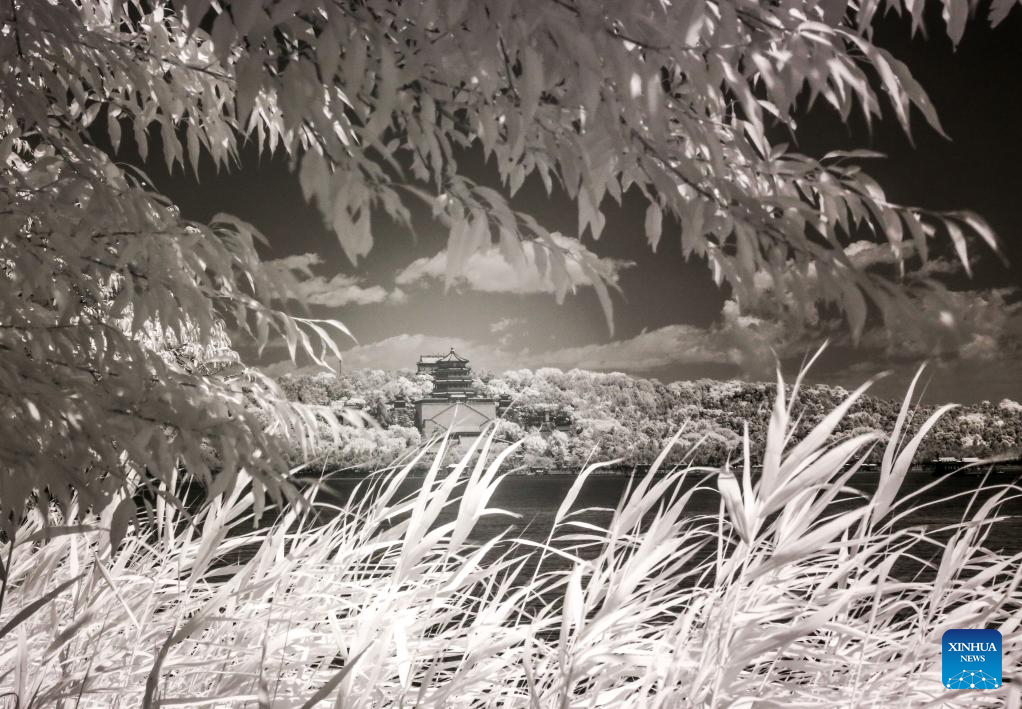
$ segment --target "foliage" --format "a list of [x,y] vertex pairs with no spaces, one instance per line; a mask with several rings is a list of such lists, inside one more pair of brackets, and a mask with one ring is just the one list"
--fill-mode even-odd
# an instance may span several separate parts
[[325,422],[320,422],[318,444],[311,445],[295,442],[286,449],[287,460],[293,465],[304,465],[324,471],[355,470],[369,471],[381,468],[419,447],[422,441],[419,431],[414,426],[392,425],[385,427],[370,425],[358,425],[342,424],[333,431]]
[[406,371],[393,373],[376,370],[352,370],[339,375],[327,372],[301,376],[284,375],[278,382],[281,392],[292,401],[334,412],[342,418],[349,416],[354,409],[372,418],[372,425],[365,425],[359,420],[335,426],[326,417],[315,421],[316,435],[309,437],[295,437],[285,449],[290,465],[310,464],[321,469],[336,470],[344,468],[376,469],[388,464],[401,455],[419,446],[421,438],[410,413],[393,405],[398,400],[411,401],[424,395],[432,388],[429,378]]
[[[210,58],[205,68],[232,85],[234,101],[218,100],[208,129],[194,119],[183,125],[193,165],[200,146],[226,140],[235,125],[271,148],[282,144],[294,157],[304,192],[319,208],[353,261],[373,246],[371,222],[374,207],[405,223],[410,217],[401,195],[417,194],[450,229],[448,276],[455,277],[475,251],[497,248],[521,270],[529,267],[521,239],[540,245],[538,269],[551,272],[559,299],[573,286],[565,263],[570,253],[536,220],[511,208],[504,196],[459,174],[458,151],[477,145],[492,160],[512,194],[533,174],[552,192],[555,182],[578,206],[578,234],[602,235],[602,202],[635,187],[648,201],[644,235],[654,250],[672,222],[680,225],[684,252],[707,260],[719,282],[727,281],[747,306],[757,299],[756,272],[770,274],[779,303],[817,298],[841,304],[856,334],[866,321],[868,300],[890,315],[911,316],[913,307],[889,281],[854,267],[842,248],[855,235],[870,233],[889,243],[898,266],[926,264],[933,235],[942,233],[968,267],[967,232],[997,246],[990,228],[972,213],[940,214],[893,204],[857,163],[869,151],[832,152],[819,161],[769,141],[776,128],[797,134],[796,117],[806,104],[822,98],[846,121],[857,108],[868,122],[882,115],[881,95],[907,133],[913,108],[937,131],[942,131],[935,110],[905,64],[871,41],[871,27],[882,10],[908,11],[914,32],[922,30],[926,2],[764,4],[750,0],[671,4],[650,0],[613,6],[579,2],[340,3],[245,3],[244,8],[182,1],[144,21],[172,36],[187,29]],[[946,32],[958,43],[975,0],[945,1]],[[596,262],[580,263],[610,315],[609,279]],[[167,125],[167,162],[186,162],[182,143]],[[990,10],[991,21],[1001,21],[1013,3],[1000,0]],[[922,277],[922,285],[933,298],[938,285]]]
[[[271,380],[240,367],[226,331],[253,333],[261,344],[274,332],[321,360],[313,340],[335,347],[320,322],[288,317],[267,307],[287,293],[288,279],[260,267],[253,228],[224,214],[208,225],[188,221],[135,170],[119,164],[95,144],[92,124],[102,112],[115,148],[122,121],[131,127],[143,151],[152,121],[162,126],[164,148],[172,155],[175,132],[183,120],[204,134],[199,142],[220,162],[232,155],[236,123],[220,113],[233,94],[233,82],[208,66],[210,41],[140,15],[137,4],[20,2],[4,3],[0,44],[0,229],[0,395],[5,436],[0,448],[0,509],[7,532],[19,524],[27,502],[47,507],[49,495],[67,505],[76,490],[80,504],[103,506],[136,470],[164,480],[181,464],[216,491],[229,486],[241,465],[278,498],[294,491],[282,481],[283,454],[263,423],[301,433],[303,419],[281,403]],[[218,453],[217,470],[210,470],[204,452],[212,446]]]
[[[34,514],[0,550],[11,561],[0,608],[0,692],[20,706],[307,706],[387,707],[412,704],[424,707],[815,706],[1013,706],[1018,703],[1022,555],[988,551],[983,544],[1002,502],[1021,491],[1011,486],[985,487],[952,529],[931,530],[897,521],[921,503],[897,494],[924,430],[910,439],[897,421],[885,449],[880,484],[873,495],[854,495],[857,470],[878,434],[826,443],[860,388],[803,437],[796,436],[790,398],[778,397],[771,410],[762,472],[753,472],[750,458],[713,480],[698,468],[665,466],[660,475],[637,478],[604,525],[580,524],[572,507],[594,464],[578,477],[559,507],[549,546],[503,536],[469,541],[480,516],[508,514],[489,506],[507,452],[493,460],[490,437],[445,475],[437,457],[418,494],[403,500],[396,491],[416,462],[367,478],[341,506],[322,500],[306,515],[290,509],[272,526],[250,531],[254,497],[244,480],[190,519],[160,499],[146,524],[112,541],[102,528],[117,524],[114,504],[100,515],[73,508],[65,518],[55,511],[46,528]],[[997,690],[944,690],[940,680],[940,637],[946,628],[985,626],[1002,631],[1007,682]],[[687,505],[696,487],[720,490],[721,512],[708,518],[691,515]],[[898,577],[899,560],[926,565],[921,576]]]
[[[621,460],[627,465],[652,463],[668,439],[684,424],[680,445],[669,454],[669,461],[715,466],[740,455],[743,431],[747,430],[752,451],[758,456],[765,450],[769,414],[777,388],[773,383],[703,380],[666,383],[625,374],[547,368],[514,370],[497,375],[484,375],[476,387],[483,396],[510,395],[512,403],[498,427],[499,440],[526,440],[518,454],[526,466],[579,470],[592,458]],[[1018,453],[1022,434],[1022,407],[1007,399],[996,405],[989,402],[960,407],[937,421],[917,453],[922,461],[942,456],[979,457]],[[285,375],[279,382],[282,390],[299,401],[339,407],[354,397],[372,404],[369,409],[384,425],[396,415],[392,403],[397,396],[417,398],[429,391],[429,383],[407,371],[349,370],[338,376],[327,373]],[[893,429],[900,412],[900,402],[862,395],[834,430],[834,439]],[[825,385],[801,386],[795,399],[798,435],[805,435],[849,394],[844,388]],[[323,437],[323,447],[316,452],[342,466],[363,463],[364,459],[344,455]],[[907,425],[914,432],[938,407],[921,404],[915,406]],[[553,431],[544,423],[560,415],[570,423]],[[351,431],[351,437],[367,436]],[[876,451],[870,461],[880,460]]]
[[309,404],[332,406],[353,402],[362,407],[377,420],[385,424],[390,423],[393,416],[392,403],[400,399],[410,402],[422,398],[432,390],[432,379],[427,375],[414,374],[409,370],[388,371],[371,369],[354,369],[339,373],[323,372],[282,376],[278,382],[283,393],[291,400]]
[[[649,203],[644,233],[652,249],[679,222],[684,253],[704,258],[744,305],[755,297],[754,274],[769,273],[778,303],[820,298],[839,302],[856,333],[863,327],[869,299],[886,312],[915,312],[893,283],[853,267],[841,247],[866,232],[883,235],[899,265],[925,263],[934,234],[945,232],[968,267],[967,235],[995,240],[979,217],[963,213],[944,215],[894,205],[855,163],[864,153],[833,153],[818,161],[768,141],[772,128],[789,128],[806,101],[821,97],[846,120],[856,105],[868,119],[880,115],[879,85],[906,131],[913,106],[939,131],[933,108],[905,65],[870,41],[870,28],[882,9],[910,10],[913,30],[920,30],[926,3],[760,2],[741,0],[668,4],[651,0],[613,5],[565,1],[343,2],[74,0],[69,2],[5,2],[0,39],[0,274],[0,392],[6,436],[0,451],[0,496],[8,528],[37,495],[101,506],[135,469],[163,479],[182,462],[205,483],[228,488],[239,464],[279,494],[281,454],[263,424],[304,436],[327,411],[297,413],[274,403],[272,385],[251,371],[227,381],[157,353],[192,342],[203,352],[225,331],[263,346],[275,335],[321,359],[334,346],[325,322],[287,316],[272,307],[290,296],[292,272],[259,265],[255,228],[225,214],[206,224],[190,222],[135,169],[114,160],[122,140],[131,140],[143,160],[157,147],[168,167],[233,166],[241,140],[288,152],[306,197],[316,204],[353,261],[371,249],[374,211],[408,222],[403,196],[420,196],[450,231],[450,276],[478,250],[496,248],[512,263],[527,269],[522,240],[533,241],[537,268],[550,273],[560,298],[571,288],[564,250],[540,223],[510,207],[506,197],[459,174],[457,156],[475,145],[492,159],[511,194],[532,174],[552,190],[555,183],[579,206],[578,237],[603,231],[602,203],[634,187]],[[975,0],[945,0],[946,30],[957,43]],[[610,316],[609,277],[595,261],[580,264]],[[212,444],[219,452],[221,471],[207,471],[198,453]],[[996,0],[989,17],[1000,22],[1014,3]]]
[[[644,235],[653,249],[679,223],[684,253],[705,259],[745,306],[755,298],[754,275],[769,273],[779,308],[820,297],[839,304],[858,333],[872,301],[890,318],[912,310],[907,290],[850,264],[842,246],[868,232],[889,243],[896,263],[908,269],[926,262],[934,235],[948,236],[967,268],[970,236],[997,245],[988,227],[971,213],[939,214],[892,204],[856,163],[867,153],[804,157],[766,138],[817,96],[847,118],[854,107],[879,116],[878,84],[906,130],[913,105],[936,128],[934,111],[905,66],[869,40],[878,11],[907,8],[918,31],[926,3],[712,2],[396,2],[13,0],[0,9],[0,340],[2,572],[0,579],[0,692],[20,706],[126,705],[313,703],[326,696],[355,705],[564,705],[634,701],[730,703],[754,694],[830,705],[852,694],[865,702],[934,700],[935,639],[946,625],[1002,624],[1010,667],[1017,664],[1018,559],[984,551],[981,539],[1000,491],[945,550],[934,586],[888,578],[891,555],[927,552],[936,539],[891,531],[889,507],[911,453],[884,458],[881,491],[861,509],[829,519],[841,464],[868,436],[828,446],[833,414],[781,458],[791,413],[779,406],[767,430],[762,478],[719,478],[727,515],[692,521],[662,484],[641,483],[604,529],[586,529],[585,555],[569,536],[525,584],[517,573],[532,547],[514,540],[477,549],[466,541],[497,481],[501,462],[469,457],[447,477],[435,465],[418,498],[395,500],[396,484],[415,462],[373,482],[325,522],[294,507],[270,528],[245,531],[262,513],[267,488],[279,503],[298,492],[281,474],[288,447],[328,433],[336,444],[356,447],[328,401],[285,406],[271,380],[232,366],[235,338],[263,347],[275,336],[323,361],[343,325],[282,314],[298,274],[260,264],[257,229],[225,214],[204,225],[188,220],[135,169],[115,160],[123,137],[143,156],[157,146],[168,167],[233,166],[242,140],[288,153],[307,199],[316,203],[353,261],[371,249],[374,212],[408,222],[407,194],[423,200],[450,230],[450,276],[476,251],[497,248],[512,264],[548,271],[560,298],[573,287],[558,238],[499,194],[460,175],[457,156],[476,146],[493,160],[511,194],[532,174],[579,206],[578,237],[603,231],[602,203],[634,187],[649,202]],[[945,0],[948,34],[959,40],[973,0]],[[610,275],[585,260],[581,266],[610,316]],[[567,456],[570,443],[555,435],[530,442],[536,457]],[[362,396],[340,411],[350,424],[384,400]],[[606,416],[589,428],[618,440],[630,430]],[[458,508],[454,522],[433,526],[448,501]],[[1002,20],[1013,3],[995,0],[990,19]],[[188,510],[197,483],[211,504]],[[703,548],[720,554],[687,569]],[[548,563],[561,554],[572,563],[567,572]],[[523,257],[525,239],[536,245],[534,262]],[[412,395],[420,384],[409,379],[397,387]]]

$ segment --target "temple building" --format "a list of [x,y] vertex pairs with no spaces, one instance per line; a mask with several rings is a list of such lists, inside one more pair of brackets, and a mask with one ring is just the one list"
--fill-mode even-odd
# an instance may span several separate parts
[[416,372],[433,376],[433,390],[429,395],[415,402],[415,425],[427,437],[449,430],[452,438],[458,440],[478,436],[484,427],[497,417],[497,400],[479,396],[475,390],[469,361],[456,353],[453,348],[447,355],[421,355]]

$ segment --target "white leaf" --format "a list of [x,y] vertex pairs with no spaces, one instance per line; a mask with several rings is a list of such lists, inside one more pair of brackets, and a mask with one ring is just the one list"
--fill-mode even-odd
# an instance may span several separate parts
[[654,201],[647,206],[645,221],[645,229],[646,237],[653,251],[655,252],[662,234],[662,222],[663,214],[659,205]]

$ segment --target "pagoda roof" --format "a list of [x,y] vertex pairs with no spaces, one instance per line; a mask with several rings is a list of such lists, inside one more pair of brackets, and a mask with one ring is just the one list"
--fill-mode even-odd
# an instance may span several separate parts
[[453,346],[447,354],[420,355],[419,364],[433,364],[441,362],[446,362],[469,363],[468,359],[463,357],[456,353]]
[[460,362],[467,363],[469,360],[466,358],[462,357],[456,353],[452,346],[449,353],[443,356],[437,361],[450,362]]

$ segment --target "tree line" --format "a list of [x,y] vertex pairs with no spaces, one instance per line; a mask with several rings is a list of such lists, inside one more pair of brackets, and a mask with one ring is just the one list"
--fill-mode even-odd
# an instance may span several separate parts
[[[499,374],[481,373],[475,384],[481,397],[510,397],[511,403],[498,424],[498,437],[505,442],[523,440],[517,461],[526,466],[555,469],[580,469],[587,460],[620,460],[623,466],[650,464],[679,428],[683,433],[668,462],[716,466],[740,457],[741,432],[748,427],[753,456],[758,458],[765,444],[776,385],[771,383],[703,379],[668,383],[619,373],[546,368],[513,370]],[[343,410],[352,407],[365,411],[379,426],[342,425],[338,441],[324,433],[311,459],[330,467],[358,467],[383,465],[422,442],[407,404],[431,391],[430,377],[405,370],[357,369],[341,373],[289,374],[277,379],[281,389],[291,401]],[[927,460],[942,456],[970,457],[1017,453],[1022,434],[1022,404],[1007,399],[959,407],[940,419],[921,445],[916,460]],[[901,403],[866,395],[857,402],[833,434],[841,439],[867,432],[893,430]],[[795,402],[798,436],[804,435],[850,394],[845,388],[820,384],[800,387]],[[908,428],[913,433],[937,407],[923,404],[912,408]],[[293,461],[310,452],[292,446]]]

